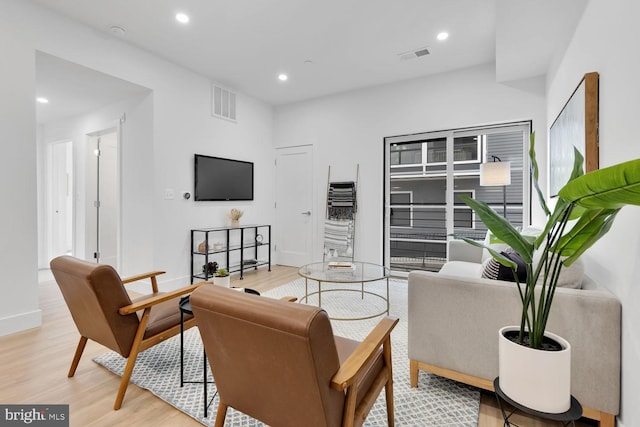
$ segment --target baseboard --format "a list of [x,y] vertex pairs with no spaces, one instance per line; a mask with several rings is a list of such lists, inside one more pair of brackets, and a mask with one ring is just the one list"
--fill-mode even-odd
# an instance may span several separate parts
[[30,329],[40,327],[42,323],[42,311],[39,309],[10,316],[0,319],[0,336],[3,336]]

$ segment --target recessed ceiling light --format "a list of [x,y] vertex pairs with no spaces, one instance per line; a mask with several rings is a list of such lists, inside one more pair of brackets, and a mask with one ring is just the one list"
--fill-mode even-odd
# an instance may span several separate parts
[[278,75],[278,79],[281,81],[287,81],[288,79],[288,75],[283,73],[282,73]]
[[45,104],[49,103],[49,100],[47,98],[41,97],[37,97],[36,100],[38,103]]
[[185,24],[189,22],[189,16],[183,13],[180,13],[176,14],[176,20],[181,23]]
[[437,39],[441,41],[442,41],[446,40],[449,36],[450,35],[446,32],[441,32],[437,35]]

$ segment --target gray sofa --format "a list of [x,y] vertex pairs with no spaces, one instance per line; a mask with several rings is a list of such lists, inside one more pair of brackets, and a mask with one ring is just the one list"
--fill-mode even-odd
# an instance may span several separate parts
[[[493,391],[493,380],[498,374],[498,331],[502,326],[519,325],[521,306],[515,283],[480,278],[482,250],[460,241],[452,241],[449,250],[450,260],[439,273],[416,271],[410,273],[408,280],[408,350],[410,362],[411,387],[418,387],[418,371],[422,370],[488,390]],[[585,277],[582,289],[558,288],[555,297],[547,329],[567,339],[572,347],[572,393],[583,405],[583,416],[598,421],[601,426],[615,426],[615,417],[619,412],[620,390],[621,305],[617,298],[607,291],[596,289],[595,284]]]

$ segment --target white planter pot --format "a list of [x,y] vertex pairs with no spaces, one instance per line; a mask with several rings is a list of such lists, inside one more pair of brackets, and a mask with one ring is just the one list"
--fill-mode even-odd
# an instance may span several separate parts
[[547,413],[562,413],[569,410],[571,405],[571,346],[566,340],[552,333],[545,332],[545,336],[551,338],[560,344],[563,349],[559,351],[550,351],[534,349],[515,343],[504,337],[503,332],[512,330],[519,331],[519,326],[509,326],[499,329],[499,377],[500,387],[507,396],[516,402],[528,408]]
[[214,284],[217,285],[225,287],[230,287],[230,275],[222,277],[218,276],[215,276],[213,279]]

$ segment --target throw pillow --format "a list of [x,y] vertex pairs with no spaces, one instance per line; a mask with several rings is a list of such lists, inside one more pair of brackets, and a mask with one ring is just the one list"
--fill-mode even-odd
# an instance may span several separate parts
[[[485,262],[482,274],[482,278],[515,282],[516,280],[512,269],[499,263],[495,258],[491,258]],[[517,264],[517,269],[516,271],[519,283],[526,283],[526,265],[518,253],[511,249],[510,250],[502,251],[501,254]]]
[[[489,247],[493,250],[498,252],[505,251],[510,248],[505,242],[498,238],[489,231],[488,230],[483,243],[485,247]],[[483,249],[482,258],[482,264],[486,263],[489,259],[493,259],[491,255],[487,249]]]

